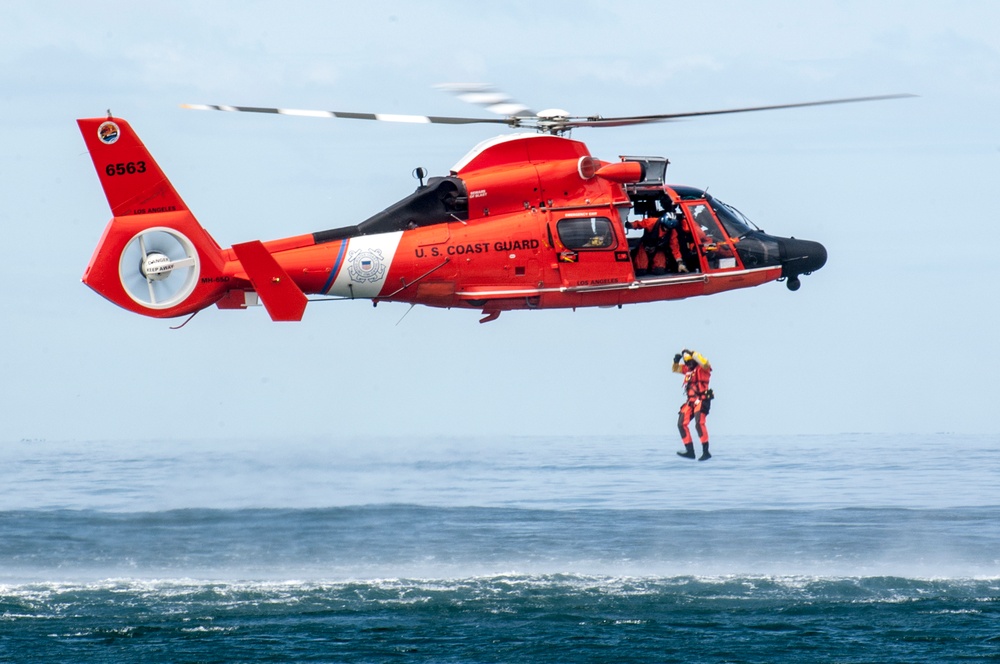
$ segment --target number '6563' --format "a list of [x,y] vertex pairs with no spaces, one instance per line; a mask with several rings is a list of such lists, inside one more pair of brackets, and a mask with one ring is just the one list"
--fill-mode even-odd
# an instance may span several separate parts
[[146,172],[146,165],[145,161],[137,161],[135,162],[108,164],[105,168],[105,173],[109,176],[125,175],[129,174],[142,173]]

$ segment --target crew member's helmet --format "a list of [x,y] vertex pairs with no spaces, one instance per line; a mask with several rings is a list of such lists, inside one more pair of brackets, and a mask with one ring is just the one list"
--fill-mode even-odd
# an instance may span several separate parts
[[679,222],[676,216],[671,212],[667,212],[660,218],[660,222],[665,228],[669,229],[673,229],[678,228]]

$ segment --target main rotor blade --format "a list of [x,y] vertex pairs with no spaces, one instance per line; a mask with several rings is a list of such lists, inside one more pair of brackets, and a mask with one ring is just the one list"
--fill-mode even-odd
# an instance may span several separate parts
[[506,93],[488,84],[478,83],[445,83],[434,85],[435,88],[456,95],[461,101],[480,106],[492,113],[508,117],[515,116],[528,118],[537,115],[529,107],[516,100]]
[[181,104],[182,108],[197,110],[212,110],[234,112],[244,112],[274,114],[305,117],[330,118],[372,120],[405,123],[416,123],[449,124],[454,125],[483,123],[490,124],[501,124],[514,127],[521,126],[521,118],[477,118],[461,117],[366,113],[276,108],[220,105],[190,104]]
[[606,118],[599,116],[595,116],[584,118],[569,118],[564,124],[569,127],[598,126],[615,126],[668,121],[693,117],[752,112],[839,104],[885,100],[915,97],[916,95],[905,93],[895,94],[827,100],[786,104],[704,111],[636,116],[627,116]]
[[[598,115],[586,117],[540,117],[520,114],[520,105],[504,95],[486,86],[477,87],[470,84],[450,84],[442,87],[460,95],[481,95],[477,99],[465,99],[487,107],[493,104],[497,113],[501,108],[518,112],[501,118],[481,118],[347,112],[259,107],[194,104],[181,104],[185,109],[260,113],[307,117],[353,119],[408,123],[461,125],[466,124],[499,124],[514,128],[529,128],[553,134],[560,134],[577,127],[612,127],[664,122],[694,117],[820,106],[907,98],[917,96],[906,93],[761,106],[704,111],[634,116],[604,117]],[[514,106],[507,107],[508,102]]]

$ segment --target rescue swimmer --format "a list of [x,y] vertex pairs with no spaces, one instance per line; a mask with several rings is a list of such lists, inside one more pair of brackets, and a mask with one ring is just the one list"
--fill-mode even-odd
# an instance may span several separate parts
[[696,455],[689,427],[690,420],[694,419],[702,449],[702,453],[698,460],[703,461],[711,458],[709,451],[709,436],[706,424],[706,418],[709,413],[714,394],[709,385],[712,369],[708,360],[696,351],[685,349],[673,357],[672,372],[683,374],[683,388],[686,398],[678,413],[678,427],[685,450],[676,454],[684,458],[695,459]]

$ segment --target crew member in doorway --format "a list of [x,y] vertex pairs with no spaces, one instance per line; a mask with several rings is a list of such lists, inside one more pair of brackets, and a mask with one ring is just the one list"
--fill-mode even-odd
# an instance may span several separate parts
[[688,269],[682,258],[678,231],[680,224],[676,211],[663,211],[659,216],[651,216],[635,222],[626,222],[626,229],[643,229],[644,233],[635,254],[635,264],[636,276],[642,276],[650,272],[654,275],[664,275],[667,271],[667,250],[673,259],[678,273],[687,273]]
[[690,420],[694,420],[702,448],[702,453],[698,460],[703,461],[712,457],[709,451],[709,436],[706,424],[706,418],[709,413],[714,394],[709,385],[712,369],[708,360],[698,352],[685,349],[680,353],[676,354],[673,359],[672,372],[684,374],[683,388],[687,399],[679,411],[678,426],[685,451],[676,453],[683,458],[696,459],[693,442],[689,429]]

